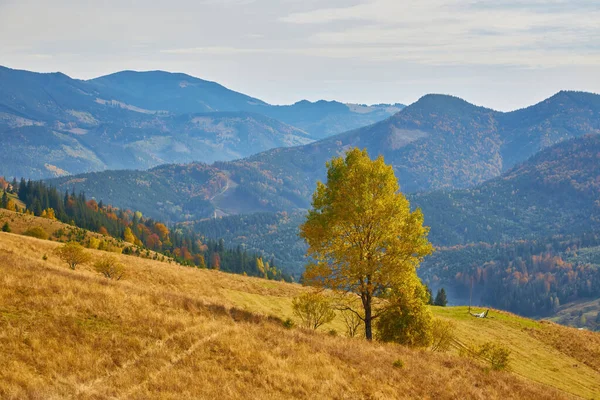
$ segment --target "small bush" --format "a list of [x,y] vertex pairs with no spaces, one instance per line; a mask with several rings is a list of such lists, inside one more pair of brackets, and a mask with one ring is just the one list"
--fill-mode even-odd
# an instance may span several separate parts
[[48,257],[45,253],[42,257],[42,258],[45,262],[48,258]]
[[9,232],[7,233],[11,232],[11,229],[8,223],[9,222],[5,222],[2,227],[2,232]]
[[431,350],[434,351],[443,352],[448,351],[455,337],[454,330],[455,326],[453,322],[445,320],[439,319],[434,319],[432,329],[433,342],[431,346]]
[[491,342],[487,342],[478,347],[473,346],[469,346],[459,351],[459,354],[466,357],[482,359],[490,363],[491,368],[494,370],[505,370],[509,368],[510,364],[510,350],[501,344]]
[[497,343],[488,342],[480,347],[480,355],[489,361],[493,370],[504,370],[508,368],[510,363],[510,350],[504,346]]
[[331,330],[327,333],[331,336],[337,336],[337,331],[334,329]]
[[293,299],[292,305],[294,314],[299,317],[302,322],[302,325],[306,328],[316,330],[322,325],[331,322],[335,317],[335,313],[332,309],[330,300],[323,295],[317,292],[307,292]]
[[119,280],[123,277],[125,272],[125,267],[113,256],[107,255],[100,258],[94,265],[95,270],[100,273],[104,276],[109,279]]
[[23,233],[23,235],[37,238],[45,240],[48,239],[49,235],[48,234],[43,228],[39,226],[35,226],[28,229]]
[[68,264],[70,268],[74,270],[77,265],[86,263],[90,260],[90,256],[84,249],[81,245],[75,242],[68,242],[54,251],[57,256],[62,260]]
[[404,366],[404,362],[402,360],[398,359],[399,360],[394,361],[392,365],[393,365],[394,368],[402,369]]
[[294,322],[289,318],[287,318],[283,323],[283,327],[287,329],[290,329],[294,327]]

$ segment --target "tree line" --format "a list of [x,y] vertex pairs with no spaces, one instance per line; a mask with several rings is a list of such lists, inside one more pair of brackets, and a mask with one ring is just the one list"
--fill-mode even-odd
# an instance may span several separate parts
[[121,209],[87,198],[84,192],[77,193],[73,190],[62,193],[40,181],[34,181],[21,179],[19,183],[15,180],[4,189],[0,206],[8,209],[8,193],[14,194],[26,207],[20,211],[37,216],[58,220],[68,224],[116,238],[137,246],[138,250],[131,246],[124,246],[123,253],[139,252],[139,248],[160,253],[175,260],[183,265],[214,269],[270,279],[292,281],[291,277],[280,270],[273,260],[267,260],[255,253],[250,253],[239,246],[232,248],[225,246],[224,240],[208,240],[202,235],[183,225],[176,225],[169,227],[160,221],[144,217],[141,212]]

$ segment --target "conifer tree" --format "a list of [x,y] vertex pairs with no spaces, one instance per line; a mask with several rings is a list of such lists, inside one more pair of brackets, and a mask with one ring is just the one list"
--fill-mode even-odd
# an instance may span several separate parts
[[434,300],[434,305],[439,306],[443,306],[444,308],[447,304],[447,298],[446,293],[444,288],[440,288],[442,289],[439,289],[436,295],[435,302]]

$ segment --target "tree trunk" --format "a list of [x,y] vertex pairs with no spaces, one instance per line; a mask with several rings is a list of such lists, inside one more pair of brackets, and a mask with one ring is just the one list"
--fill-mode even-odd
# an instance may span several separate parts
[[364,321],[365,325],[365,336],[367,340],[372,341],[372,316],[371,301],[371,297],[365,294],[362,298],[363,305],[365,313],[365,317]]

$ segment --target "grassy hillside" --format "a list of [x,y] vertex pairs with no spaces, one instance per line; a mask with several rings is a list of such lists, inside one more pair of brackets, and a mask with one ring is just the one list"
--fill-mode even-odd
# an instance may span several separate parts
[[597,299],[589,300],[582,300],[566,304],[559,309],[551,319],[557,323],[585,328],[598,331],[600,332],[600,298]]
[[78,228],[74,226],[68,225],[59,221],[10,211],[0,208],[0,225],[8,222],[11,233],[21,235],[31,228],[39,227],[43,229],[51,240],[60,240],[65,241],[71,238],[76,238],[82,242],[92,237],[106,241],[121,248],[125,243],[118,244],[118,241],[114,238]]
[[[51,253],[58,243],[0,232],[0,362],[9,368],[0,369],[0,398],[180,398],[184,397],[251,398],[568,398],[570,394],[588,399],[600,396],[600,336],[548,323],[540,323],[493,310],[486,321],[469,317],[464,308],[433,308],[436,316],[456,321],[459,343],[471,346],[495,339],[513,351],[512,372],[492,372],[477,361],[457,356],[456,351],[444,354],[333,336],[325,333],[332,329],[343,332],[340,321],[336,320],[316,333],[284,328],[281,321],[291,316],[291,299],[304,290],[302,286],[185,267],[121,255],[119,260],[126,265],[126,279],[117,282],[105,280],[87,264],[72,272]],[[402,369],[392,367],[395,360],[403,360]],[[88,249],[95,259],[104,253]]]

